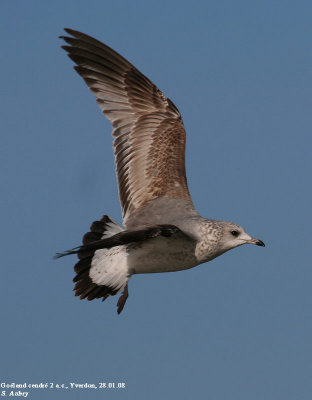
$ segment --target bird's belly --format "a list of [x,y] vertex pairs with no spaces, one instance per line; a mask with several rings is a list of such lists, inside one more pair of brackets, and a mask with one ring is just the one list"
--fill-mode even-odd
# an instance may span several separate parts
[[192,268],[199,264],[198,260],[195,256],[195,245],[193,241],[161,237],[156,239],[146,242],[129,250],[128,259],[129,270],[134,274],[170,272]]

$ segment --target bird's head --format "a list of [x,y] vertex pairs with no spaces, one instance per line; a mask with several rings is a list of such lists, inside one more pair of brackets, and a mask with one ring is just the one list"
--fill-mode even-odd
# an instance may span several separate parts
[[201,225],[200,234],[195,253],[197,258],[201,263],[209,261],[232,249],[245,244],[252,244],[265,247],[265,244],[260,239],[254,238],[247,234],[243,228],[235,223],[206,219]]
[[227,251],[236,247],[240,246],[244,244],[253,244],[259,246],[266,246],[260,239],[254,238],[247,234],[244,229],[240,226],[234,223],[230,222],[216,221],[222,230],[222,234],[220,236],[219,245],[223,251]]

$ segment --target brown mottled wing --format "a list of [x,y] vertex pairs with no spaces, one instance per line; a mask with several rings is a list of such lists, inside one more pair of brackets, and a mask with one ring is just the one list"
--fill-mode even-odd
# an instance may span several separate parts
[[68,52],[68,56],[78,65],[74,67],[85,81],[94,95],[102,111],[111,122],[113,127],[114,149],[119,187],[119,192],[123,213],[124,221],[132,213],[150,200],[163,196],[191,201],[185,174],[185,132],[180,113],[173,103],[146,77],[142,74],[130,63],[106,45],[82,33],[68,29],[64,30],[73,37],[60,37],[68,43],[63,48]]

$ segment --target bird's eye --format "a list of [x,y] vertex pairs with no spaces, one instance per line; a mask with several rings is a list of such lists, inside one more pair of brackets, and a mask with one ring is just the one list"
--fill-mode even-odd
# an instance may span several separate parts
[[231,231],[231,234],[235,237],[237,237],[239,234],[239,232],[235,230]]

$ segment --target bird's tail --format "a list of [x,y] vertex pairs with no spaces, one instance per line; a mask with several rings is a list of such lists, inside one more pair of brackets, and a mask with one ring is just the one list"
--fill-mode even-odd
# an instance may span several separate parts
[[103,298],[103,302],[109,295],[114,295],[120,291],[125,287],[129,279],[126,246],[122,245],[109,248],[103,248],[93,247],[92,244],[111,237],[123,231],[125,229],[112,219],[105,215],[98,221],[93,222],[89,231],[83,237],[83,245],[72,251],[58,254],[57,257],[59,257],[74,253],[77,253],[79,259],[74,268],[76,275],[73,280],[75,283],[74,291],[76,296],[80,296],[80,300],[86,298],[90,300],[97,298]]

